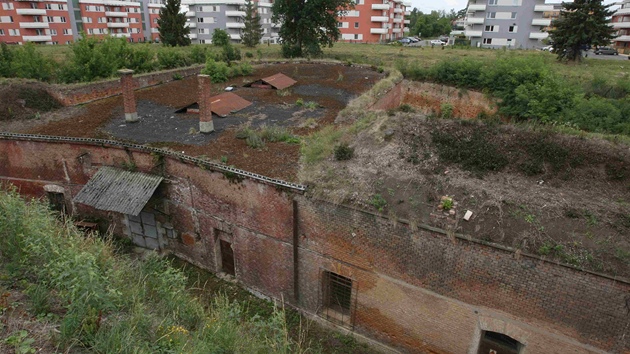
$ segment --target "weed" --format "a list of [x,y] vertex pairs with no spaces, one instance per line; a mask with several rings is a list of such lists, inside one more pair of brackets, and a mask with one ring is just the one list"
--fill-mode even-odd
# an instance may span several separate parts
[[303,107],[305,104],[303,99],[302,98],[298,98],[295,103],[295,105],[299,107]]
[[454,206],[454,202],[452,198],[450,197],[442,197],[440,204],[442,210],[448,211],[452,209]]
[[399,111],[406,113],[411,113],[415,112],[414,108],[411,105],[407,104],[401,104],[398,108]]
[[305,103],[304,102],[304,107],[312,111],[313,110],[317,109],[319,106],[320,105],[313,101],[309,101]]
[[383,212],[385,208],[387,205],[387,201],[379,194],[374,194],[369,201],[369,205],[370,204],[380,212]]
[[172,79],[176,81],[184,79],[183,78],[183,76],[181,74],[177,73],[175,73],[174,75],[173,73]]
[[190,127],[189,130],[188,134],[191,135],[197,135],[199,133],[194,127]]
[[448,119],[452,118],[454,109],[453,105],[449,103],[443,103],[440,108],[441,114],[441,118]]
[[303,137],[304,142],[301,147],[301,154],[305,163],[310,164],[320,161],[329,156],[333,153],[333,150],[336,143],[341,137],[343,133],[343,130],[338,130],[333,126],[327,126],[322,129],[304,138]]
[[137,170],[137,166],[135,162],[136,161],[131,160],[129,161],[123,161],[121,164],[122,169],[132,172],[134,172]]
[[220,158],[221,163],[226,164],[228,163],[228,157],[224,155]]
[[354,153],[354,148],[350,147],[347,143],[342,143],[335,146],[333,152],[334,150],[334,156],[335,160],[340,161],[350,160],[353,157]]
[[591,226],[595,226],[599,223],[598,222],[596,215],[595,215],[588,210],[585,210],[584,213],[587,223],[587,225]]
[[21,330],[13,334],[6,338],[3,342],[8,345],[13,347],[16,354],[25,354],[36,353],[36,349],[30,346],[36,341],[34,339],[29,337],[27,330]]
[[342,82],[344,79],[344,75],[340,72],[339,71],[338,76],[336,80],[338,82]]

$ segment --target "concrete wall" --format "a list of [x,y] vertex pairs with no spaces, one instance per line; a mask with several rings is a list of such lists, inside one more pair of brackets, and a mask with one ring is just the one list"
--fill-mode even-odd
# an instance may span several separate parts
[[67,201],[75,212],[96,215],[103,227],[111,224],[119,234],[129,234],[126,216],[71,204],[71,200],[101,165],[120,166],[133,162],[140,171],[164,175],[165,179],[145,210],[154,214],[161,228],[172,227],[176,232],[168,241],[168,251],[216,273],[222,270],[218,239],[230,242],[234,251],[236,278],[245,286],[267,296],[285,301],[309,313],[323,314],[322,275],[325,270],[352,279],[352,315],[342,325],[407,352],[476,353],[482,331],[493,331],[508,335],[525,345],[521,353],[626,353],[630,351],[628,306],[630,283],[556,264],[494,245],[490,245],[423,226],[413,231],[403,222],[395,222],[367,212],[308,198],[299,193],[299,188],[284,187],[272,181],[223,171],[219,168],[196,160],[139,146],[125,146],[121,143],[38,138],[0,134],[0,182],[9,182],[18,186],[23,195],[45,196],[45,186],[62,187]]

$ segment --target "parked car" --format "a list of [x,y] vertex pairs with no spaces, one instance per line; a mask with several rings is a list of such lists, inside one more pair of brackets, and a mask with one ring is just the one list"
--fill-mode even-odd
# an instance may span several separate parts
[[551,45],[546,46],[541,48],[542,51],[546,51],[553,52],[553,46]]
[[404,44],[409,44],[413,42],[408,38],[403,38],[399,40],[398,41],[398,42]]
[[415,43],[419,41],[419,40],[413,37],[405,37],[411,41],[409,42]]
[[430,45],[435,46],[433,45],[438,45],[442,46],[447,44],[446,43],[440,40],[431,40],[430,43]]
[[619,54],[617,50],[615,48],[607,47],[600,47],[595,50],[595,54],[598,55],[602,54],[609,55],[617,55]]

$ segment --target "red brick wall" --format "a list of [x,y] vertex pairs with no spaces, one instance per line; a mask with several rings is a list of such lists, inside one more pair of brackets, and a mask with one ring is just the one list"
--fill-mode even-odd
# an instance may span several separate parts
[[[121,94],[120,78],[115,78],[108,80],[91,83],[67,85],[50,85],[47,90],[49,94],[56,98],[59,102],[65,106],[72,106],[81,104],[104,98]],[[204,66],[200,65],[186,68],[169,70],[154,73],[136,74],[133,77],[135,89],[139,89],[167,82],[174,81],[173,76],[177,74],[183,77],[197,75]]]
[[[626,354],[630,349],[627,337],[629,283],[555,264],[527,255],[518,256],[512,251],[459,238],[449,238],[443,233],[424,228],[412,232],[403,222],[395,223],[376,215],[307,198],[267,183],[248,178],[237,180],[207,166],[203,168],[182,158],[167,156],[163,158],[143,148],[110,146],[106,143],[52,142],[3,138],[0,133],[0,181],[16,184],[24,195],[45,196],[43,185],[54,184],[66,188],[66,199],[71,200],[101,165],[120,166],[132,160],[141,172],[164,173],[167,181],[162,183],[148,208],[162,209],[158,221],[172,224],[178,236],[169,242],[168,249],[180,257],[213,271],[220,271],[218,245],[219,234],[234,246],[236,278],[245,286],[270,297],[284,300],[309,312],[321,311],[322,271],[331,271],[352,279],[356,305],[353,315],[355,331],[412,352],[431,351],[441,353],[475,353],[481,332],[486,330],[504,333],[525,344],[526,353],[594,353],[604,351]],[[75,211],[97,215],[103,223],[112,223],[118,233],[126,233],[125,217],[117,214],[95,211],[78,203],[72,207]],[[294,300],[293,226],[295,198],[298,211],[298,301]]]
[[389,91],[382,97],[371,106],[370,109],[377,110],[383,110],[394,109],[399,107],[402,101],[402,89],[403,83],[399,82]]

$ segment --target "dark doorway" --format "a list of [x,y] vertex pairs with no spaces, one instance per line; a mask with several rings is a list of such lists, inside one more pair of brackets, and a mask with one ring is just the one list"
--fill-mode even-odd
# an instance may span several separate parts
[[47,192],[47,194],[49,202],[49,206],[51,210],[58,212],[62,215],[66,215],[68,213],[67,212],[64,195],[63,193],[51,192]]
[[479,347],[478,354],[519,354],[522,347],[522,344],[516,340],[506,335],[500,333],[489,331],[483,331]]
[[352,281],[351,279],[332,272],[324,272],[324,306],[341,313],[345,315],[349,315],[351,307],[352,293]]
[[222,266],[222,271],[235,277],[234,253],[232,248],[231,243],[220,239],[221,262]]

